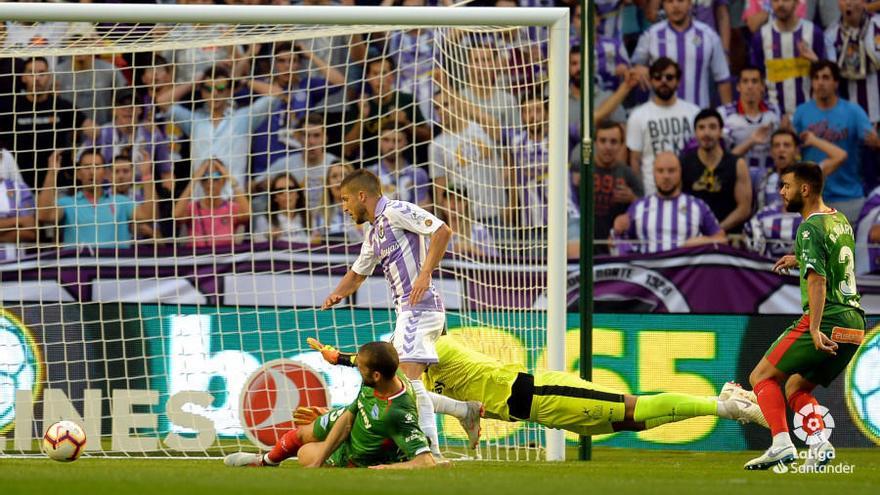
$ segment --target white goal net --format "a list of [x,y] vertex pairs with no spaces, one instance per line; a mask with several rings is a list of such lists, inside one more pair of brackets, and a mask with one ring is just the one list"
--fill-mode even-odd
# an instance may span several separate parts
[[[56,420],[71,419],[85,426],[89,455],[214,456],[240,450],[265,449],[292,426],[291,409],[298,405],[339,406],[352,402],[360,383],[356,369],[328,366],[305,342],[311,336],[350,352],[365,342],[389,339],[395,318],[387,282],[377,270],[354,295],[331,311],[319,307],[356,257],[364,234],[341,209],[339,183],[348,172],[364,167],[378,174],[387,198],[417,203],[451,225],[455,237],[434,281],[445,302],[448,329],[487,354],[528,367],[561,365],[565,324],[565,240],[568,137],[564,113],[566,76],[567,16],[559,10],[486,9],[260,8],[253,9],[86,5],[3,5],[0,10],[8,21],[0,38],[0,278],[0,453],[36,453],[44,428]],[[533,425],[484,420],[481,452],[492,458],[551,458],[544,430]],[[464,433],[453,418],[437,416],[446,453],[464,453]]]

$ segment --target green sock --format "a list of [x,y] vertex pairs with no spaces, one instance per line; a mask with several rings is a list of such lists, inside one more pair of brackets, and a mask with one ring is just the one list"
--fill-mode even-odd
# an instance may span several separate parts
[[649,396],[639,396],[636,403],[633,420],[646,423],[646,430],[665,424],[699,416],[717,416],[717,401],[713,398],[706,398],[678,393],[663,393]]

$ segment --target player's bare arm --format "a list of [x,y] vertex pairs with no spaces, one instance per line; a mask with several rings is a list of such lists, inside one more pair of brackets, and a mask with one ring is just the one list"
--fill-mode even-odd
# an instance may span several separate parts
[[820,331],[820,326],[823,314],[826,297],[826,278],[811,270],[808,275],[807,281],[808,285],[808,294],[810,318],[810,323],[809,330],[816,349],[832,355],[836,355],[838,344],[830,339],[829,337]]
[[[425,452],[414,457],[413,459],[403,462],[370,466],[369,469],[393,469],[398,470],[431,468],[438,465],[433,456],[430,452]],[[447,462],[446,465],[452,465]]]
[[431,275],[438,266],[440,261],[445,253],[452,234],[451,228],[444,224],[431,235],[430,246],[424,263],[417,279],[413,284],[412,290],[410,294],[409,304],[414,305],[418,303],[430,286],[431,280]]
[[337,304],[343,299],[356,292],[367,277],[359,274],[351,270],[349,270],[334,290],[325,300],[321,309],[325,310]]

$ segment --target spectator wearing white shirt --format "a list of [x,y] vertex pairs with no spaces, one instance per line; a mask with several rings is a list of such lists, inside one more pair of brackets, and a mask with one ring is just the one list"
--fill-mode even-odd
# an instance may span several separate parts
[[653,93],[651,100],[633,110],[627,122],[626,144],[630,151],[630,165],[637,176],[641,178],[646,195],[653,194],[656,190],[654,182],[653,163],[655,157],[659,152],[668,151],[679,154],[693,135],[693,119],[701,109],[691,103],[680,99],[676,96],[676,89],[680,83],[681,71],[677,63],[667,57],[661,57],[654,62],[650,69],[650,76]]
[[[169,118],[189,136],[191,147],[190,152],[192,163],[199,164],[215,158],[220,160],[228,169],[231,178],[244,187],[249,184],[248,162],[250,154],[251,137],[256,128],[268,118],[270,109],[277,96],[282,94],[280,88],[252,79],[243,80],[253,91],[267,95],[256,99],[247,107],[235,108],[232,99],[234,81],[227,70],[221,67],[216,67],[200,81],[171,86],[156,96],[156,103],[168,111]],[[173,102],[189,92],[196,83],[204,105],[193,109]]]

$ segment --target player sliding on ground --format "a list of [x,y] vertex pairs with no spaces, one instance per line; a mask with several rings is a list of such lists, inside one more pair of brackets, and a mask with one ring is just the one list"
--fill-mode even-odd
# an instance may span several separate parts
[[432,283],[431,276],[445,253],[453,231],[438,218],[414,204],[383,197],[379,178],[369,171],[361,169],[348,174],[341,183],[342,208],[358,224],[368,223],[368,228],[359,256],[338,285],[323,303],[322,309],[328,309],[356,292],[365,279],[380,265],[390,286],[397,314],[397,319],[392,342],[399,355],[401,371],[409,378],[416,395],[419,425],[428,438],[434,455],[440,458],[435,411],[453,415],[459,419],[473,446],[478,443],[481,405],[475,402],[461,403],[442,397],[431,397],[421,381],[421,375],[429,364],[438,362],[434,342],[444,330],[446,321],[444,307],[439,293]]
[[[793,411],[798,412],[810,404],[813,411],[819,406],[812,392],[819,383],[826,387],[846,368],[864,338],[865,320],[856,286],[853,230],[843,214],[825,205],[822,199],[823,169],[814,163],[796,163],[783,170],[780,177],[782,199],[787,211],[800,213],[803,218],[795,238],[795,254],[782,257],[774,266],[775,271],[784,272],[791,268],[799,268],[802,304],[805,314],[784,331],[769,349],[750,375],[750,380],[772,435],[772,445],[764,454],[746,463],[745,469],[766,469],[781,463],[791,463],[797,459],[797,451],[789,435],[786,413],[786,400]],[[817,418],[821,426],[809,442],[809,453],[805,465],[818,467],[827,464],[834,457],[834,450],[828,440],[821,417]]]
[[356,400],[349,406],[332,410],[319,417],[308,416],[308,425],[297,419],[299,426],[283,435],[271,451],[265,454],[238,452],[226,456],[224,463],[228,466],[276,466],[289,457],[298,456],[299,463],[306,467],[361,467],[407,469],[433,467],[436,463],[423,433],[418,426],[418,415],[414,392],[408,379],[398,371],[398,354],[390,343],[372,342],[362,346],[357,355],[358,369],[362,377],[363,384]]
[[[720,396],[708,398],[678,393],[665,393],[641,396],[629,395],[584,380],[571,373],[540,370],[531,375],[523,365],[504,363],[467,347],[452,334],[439,337],[435,345],[440,360],[428,368],[426,375],[434,390],[457,400],[480,400],[483,404],[486,417],[507,421],[532,421],[551,428],[563,429],[583,435],[596,435],[620,431],[640,431],[699,416],[713,416],[767,426],[759,408],[749,397],[750,393],[731,383],[725,385]],[[328,363],[359,367],[357,355],[340,352],[313,339],[309,339],[309,345],[320,352]],[[302,408],[297,411],[300,420],[307,421],[309,412]],[[316,409],[311,414],[316,415],[323,411]]]

